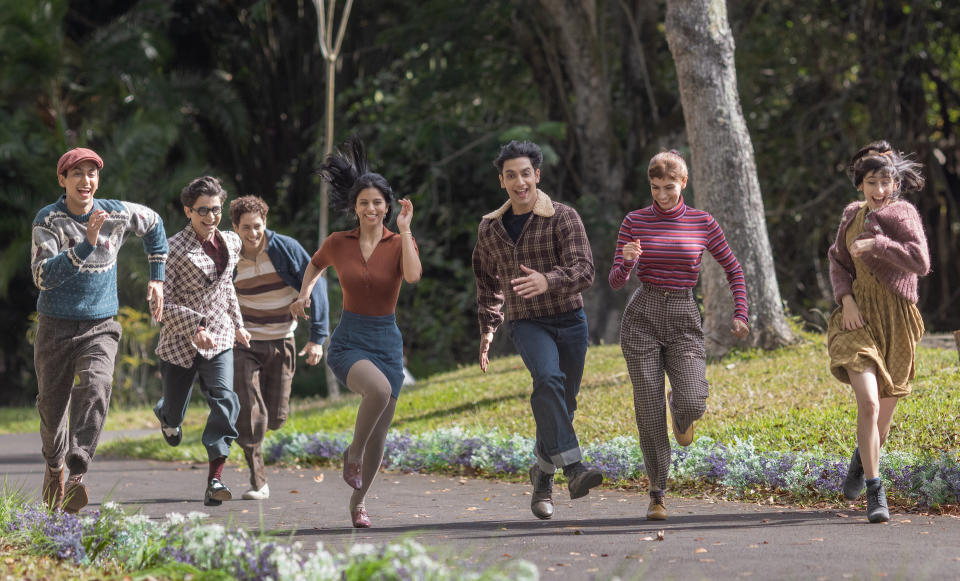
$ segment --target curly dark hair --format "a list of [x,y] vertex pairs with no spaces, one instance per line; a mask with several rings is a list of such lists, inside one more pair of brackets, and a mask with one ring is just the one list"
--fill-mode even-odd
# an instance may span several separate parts
[[263,199],[258,196],[248,195],[232,200],[229,207],[229,212],[231,221],[234,226],[238,225],[242,216],[247,213],[258,213],[265,222],[270,208]]
[[358,136],[350,136],[338,149],[336,153],[328,155],[318,171],[322,178],[330,184],[329,204],[331,209],[349,214],[354,210],[359,192],[368,188],[375,188],[383,195],[387,208],[384,221],[388,221],[392,213],[393,191],[386,179],[380,174],[369,171],[364,144]]
[[192,208],[198,198],[202,196],[211,196],[220,198],[221,204],[227,199],[227,192],[222,186],[220,180],[211,176],[202,176],[191,181],[181,192],[180,199],[183,206]]
[[534,142],[513,140],[503,146],[494,162],[494,164],[498,171],[498,173],[502,173],[505,162],[514,159],[524,157],[529,158],[532,165],[535,170],[540,169],[543,159],[542,149]]

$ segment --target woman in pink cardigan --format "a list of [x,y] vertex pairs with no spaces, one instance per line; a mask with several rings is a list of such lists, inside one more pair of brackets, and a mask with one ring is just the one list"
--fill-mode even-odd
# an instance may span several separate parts
[[914,350],[924,331],[923,321],[916,306],[918,277],[928,273],[930,266],[927,242],[921,220],[913,205],[899,198],[904,191],[921,191],[924,182],[919,165],[894,151],[885,140],[868,144],[855,154],[847,171],[864,200],[849,204],[843,212],[836,240],[829,250],[830,275],[836,301],[841,305],[831,315],[827,340],[831,371],[840,381],[851,384],[857,400],[857,442],[843,487],[843,495],[850,500],[856,499],[866,484],[867,494],[867,515],[870,522],[884,522],[890,520],[885,491],[879,476],[879,451],[887,437],[898,398],[909,395],[914,374]]

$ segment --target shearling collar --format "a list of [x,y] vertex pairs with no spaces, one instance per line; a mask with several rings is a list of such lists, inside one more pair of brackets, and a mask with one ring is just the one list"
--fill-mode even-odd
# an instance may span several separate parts
[[[538,188],[537,190],[538,196],[537,200],[532,211],[536,215],[549,218],[555,214],[555,209],[552,204],[551,200],[547,194]],[[498,219],[512,206],[509,200],[498,209],[483,216],[483,219]]]

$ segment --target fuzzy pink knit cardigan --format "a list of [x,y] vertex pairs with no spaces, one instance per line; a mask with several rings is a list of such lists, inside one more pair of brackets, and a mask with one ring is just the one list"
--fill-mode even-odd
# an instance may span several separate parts
[[[915,304],[918,300],[918,276],[926,275],[930,270],[929,250],[922,223],[914,206],[908,202],[899,200],[877,211],[870,213],[863,232],[857,239],[875,239],[875,247],[860,258],[873,275],[891,291]],[[829,250],[830,276],[836,302],[840,303],[843,296],[852,293],[853,280],[856,276],[854,264],[846,243],[846,231],[864,202],[853,202],[846,207],[843,213],[836,240]]]

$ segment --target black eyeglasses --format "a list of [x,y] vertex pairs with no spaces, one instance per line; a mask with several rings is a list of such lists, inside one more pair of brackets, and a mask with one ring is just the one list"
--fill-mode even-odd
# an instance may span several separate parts
[[191,208],[192,211],[197,213],[200,217],[206,217],[209,213],[213,213],[215,215],[220,215],[222,212],[222,206],[210,206],[212,207],[207,207]]

